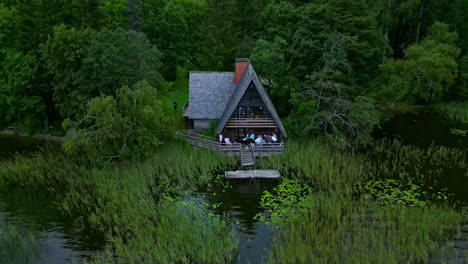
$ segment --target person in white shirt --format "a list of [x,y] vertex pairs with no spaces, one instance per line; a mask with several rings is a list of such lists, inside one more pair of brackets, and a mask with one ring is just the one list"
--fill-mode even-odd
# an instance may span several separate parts
[[278,140],[276,135],[274,132],[271,138],[272,142],[273,143],[277,143]]
[[255,141],[256,144],[258,144],[262,143],[263,140],[261,135],[259,135]]
[[225,139],[225,143],[230,145],[231,143],[229,137],[226,137]]

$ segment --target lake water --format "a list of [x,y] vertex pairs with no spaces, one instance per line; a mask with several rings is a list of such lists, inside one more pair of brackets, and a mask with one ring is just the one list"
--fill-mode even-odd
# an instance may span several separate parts
[[[85,257],[101,251],[104,243],[103,239],[92,234],[83,233],[73,226],[72,221],[63,218],[48,198],[37,194],[9,191],[0,192],[0,227],[7,225],[14,225],[32,234],[38,234],[41,242],[40,254],[27,263],[70,263],[74,260],[78,261]],[[258,205],[263,191],[270,190],[277,184],[276,180],[262,180],[236,180],[226,181],[225,185],[212,187],[211,189],[200,189],[191,195],[200,196],[211,204],[221,203],[221,206],[215,209],[217,213],[225,215],[235,224],[237,234],[240,241],[238,256],[234,263],[262,263],[267,259],[270,240],[273,233],[270,226],[253,219],[255,215],[265,210]],[[417,145],[424,148],[434,144],[466,150],[468,146],[468,136],[457,136],[450,133],[450,128],[468,129],[468,124],[464,123],[445,120],[428,108],[419,108],[414,111],[403,113],[395,113],[382,127],[377,133],[377,137],[397,138],[405,144]],[[0,167],[2,159],[8,159],[13,152],[30,152],[45,146],[46,142],[41,140],[23,137],[0,135]],[[447,187],[448,191],[455,194],[455,198],[462,201],[468,201],[468,178],[463,171],[454,171],[443,177],[439,183],[442,187]]]
[[241,264],[247,264],[266,263],[272,232],[271,226],[253,219],[257,214],[264,213],[264,208],[260,207],[260,202],[263,192],[267,190],[270,191],[277,185],[278,180],[272,179],[238,179],[236,180],[226,180],[223,185],[216,185],[208,190],[203,188],[194,193],[211,204],[221,204],[214,211],[220,215],[227,215],[234,227],[240,242],[237,257],[233,262]]
[[42,147],[45,147],[48,143],[47,141],[30,137],[10,135],[0,134],[0,160],[5,159],[9,157],[16,152],[29,152],[37,150]]

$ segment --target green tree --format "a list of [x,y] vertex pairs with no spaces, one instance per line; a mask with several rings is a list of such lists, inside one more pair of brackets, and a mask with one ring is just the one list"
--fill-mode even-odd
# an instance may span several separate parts
[[456,33],[450,32],[447,24],[437,22],[429,28],[429,33],[427,37],[417,44],[412,45],[408,50],[404,59],[400,60],[390,60],[381,66],[382,74],[381,81],[383,84],[381,96],[385,100],[403,101],[412,102],[437,102],[442,100],[448,93],[457,76],[457,63],[456,59],[460,53],[460,49],[455,46],[458,37]]
[[103,15],[103,24],[110,28],[116,29],[117,28],[122,28],[126,29],[128,24],[128,0],[102,0],[99,8]]
[[348,42],[353,42],[353,38],[337,32],[332,33],[327,33],[324,37],[326,40],[323,45],[324,51],[319,62],[321,66],[320,69],[310,74],[307,81],[299,91],[294,95],[292,101],[297,106],[289,122],[295,123],[295,131],[300,131],[304,134],[309,135],[324,136],[332,143],[338,146],[348,146],[351,142],[366,143],[370,142],[370,134],[379,121],[379,116],[372,99],[362,96],[352,97],[346,93],[348,75],[351,74],[351,65],[347,59],[348,55],[344,47],[349,46]]
[[278,37],[272,42],[261,39],[258,40],[254,49],[252,53],[251,60],[256,69],[258,69],[258,74],[265,80],[268,85],[268,92],[276,87],[284,85],[285,78],[289,69],[289,65],[286,59],[286,54],[287,44],[285,40],[280,37]]
[[8,7],[6,6],[2,3],[0,3],[0,49],[14,48],[14,38],[15,33],[14,24],[16,14],[16,10],[12,7]]
[[80,30],[73,28],[68,28],[64,25],[59,25],[54,28],[54,34],[41,47],[41,58],[45,65],[48,74],[51,75],[53,90],[53,99],[60,113],[63,118],[72,117],[76,115],[79,111],[81,112],[85,110],[80,108],[83,98],[80,98],[81,92],[78,85],[79,75],[82,65],[82,60],[85,56],[87,51],[96,32],[90,29]]
[[175,79],[175,70],[177,65],[183,65],[188,62],[193,62],[198,49],[197,45],[201,39],[200,26],[203,22],[204,17],[206,10],[206,6],[202,1],[196,0],[178,0],[167,3],[167,4],[156,1],[146,1],[143,3],[145,11],[144,10],[143,28],[151,42],[157,46],[163,54],[162,58],[165,78]]
[[42,128],[46,108],[43,96],[45,96],[40,89],[36,86],[38,66],[39,64],[36,58],[30,55],[24,55],[19,52],[10,51],[5,54],[5,58],[1,66],[0,77],[0,125],[4,126],[15,122],[23,131],[30,132]]
[[86,115],[80,122],[64,121],[64,128],[77,127],[77,136],[67,139],[63,148],[69,153],[85,153],[92,159],[109,162],[113,160],[124,159],[134,159],[146,157],[152,154],[156,147],[162,143],[162,138],[171,121],[169,115],[165,114],[170,110],[162,103],[158,91],[147,82],[143,81],[130,87],[124,86],[117,90],[116,97],[108,96],[102,96],[94,98],[88,103]]
[[235,15],[237,12],[236,0],[217,1],[219,0],[206,0],[207,12],[204,22],[201,26],[201,40],[198,44],[199,48],[196,62],[203,70],[232,70],[233,59],[237,53],[239,43],[240,33],[235,26]]
[[45,0],[17,0],[15,5],[16,13],[14,22],[15,30],[16,47],[24,51],[31,52],[32,50],[36,51],[39,45],[47,40],[48,36],[52,34],[55,25],[64,24],[71,27],[84,28],[88,27],[97,28],[101,25],[102,15],[99,7],[99,0],[76,1],[62,0],[49,1]]
[[[332,27],[339,32],[353,37],[355,41],[349,43],[347,48],[348,58],[354,72],[353,76],[360,87],[362,87],[378,73],[377,69],[379,64],[384,60],[389,50],[382,33],[377,23],[377,15],[370,7],[366,0],[362,0],[350,1],[342,0],[340,1],[328,1],[331,7],[331,12],[329,16],[332,20]],[[357,95],[366,93],[364,91],[356,91]]]
[[161,55],[156,47],[150,44],[144,33],[130,31],[126,31],[119,29],[112,31],[104,29],[96,34],[86,52],[85,56],[82,60],[82,66],[79,72],[77,101],[83,102],[101,94],[108,95],[115,95],[117,89],[124,85],[132,85],[142,80],[145,80],[154,87],[160,87],[163,80],[159,72],[161,67],[160,59]]

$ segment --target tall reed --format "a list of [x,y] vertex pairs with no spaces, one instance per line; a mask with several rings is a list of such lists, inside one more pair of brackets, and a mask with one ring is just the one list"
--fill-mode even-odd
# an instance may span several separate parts
[[[28,190],[47,190],[57,195],[56,201],[63,214],[75,220],[78,227],[94,230],[106,236],[110,253],[104,258],[97,258],[96,261],[106,260],[108,256],[120,263],[140,262],[147,259],[153,259],[163,263],[181,262],[186,263],[219,263],[231,258],[236,245],[233,232],[226,223],[217,218],[203,219],[202,213],[193,209],[191,214],[185,215],[179,212],[179,208],[175,202],[166,202],[182,191],[200,184],[205,184],[213,179],[213,175],[222,168],[235,166],[236,161],[229,157],[210,151],[193,149],[184,143],[171,142],[155,152],[153,157],[142,162],[118,164],[112,167],[96,168],[80,159],[67,156],[59,152],[51,153],[39,153],[31,157],[18,156],[13,160],[3,162],[0,167],[0,186]],[[173,254],[161,254],[172,248]],[[200,223],[197,230],[193,229],[197,220]],[[187,239],[181,240],[182,233]]]
[[371,179],[392,178],[408,183],[422,184],[431,183],[452,168],[467,169],[467,163],[464,151],[435,146],[422,150],[415,147],[403,146],[396,142],[385,142],[377,144],[367,151],[361,151],[357,149],[343,151],[317,141],[305,144],[290,143],[284,155],[261,160],[259,166],[279,169],[284,176],[309,185],[315,191],[312,196],[310,205],[281,225],[272,242],[272,252],[269,262],[274,263],[412,263],[426,262],[431,253],[437,249],[439,242],[449,240],[460,232],[459,226],[468,216],[465,209],[458,209],[447,202],[425,206],[383,206],[374,201],[361,199],[363,183]]
[[468,102],[450,102],[446,103],[435,104],[435,109],[442,114],[447,118],[451,120],[460,121],[464,121],[468,122]]

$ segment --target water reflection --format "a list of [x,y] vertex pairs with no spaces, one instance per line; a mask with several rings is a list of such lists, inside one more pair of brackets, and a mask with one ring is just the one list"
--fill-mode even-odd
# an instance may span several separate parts
[[[100,251],[103,244],[103,238],[92,234],[87,234],[75,227],[70,219],[65,219],[56,208],[56,206],[48,196],[40,192],[29,193],[12,191],[0,190],[0,227],[5,231],[8,227],[12,227],[21,231],[22,236],[32,236],[37,237],[38,243],[37,247],[40,248],[40,253],[27,256],[15,256],[22,259],[21,263],[36,263],[40,264],[59,263],[73,263],[73,261],[81,262],[82,259]],[[22,254],[22,250],[17,252],[10,252],[12,256]],[[0,259],[0,263],[4,263],[7,261]]]
[[456,129],[468,130],[468,123],[447,120],[443,118],[436,112],[433,109],[425,107],[416,107],[404,112],[397,111],[391,112],[388,121],[383,123],[380,130],[377,133],[379,137],[395,138],[400,140],[405,144],[416,145],[422,147],[427,147],[433,144],[464,149],[468,148],[468,136],[453,135],[449,129],[457,128]]
[[266,190],[270,191],[277,185],[278,181],[269,179],[260,179],[252,180],[226,180],[224,184],[201,189],[197,193],[201,195],[211,204],[222,204],[214,210],[221,215],[228,215],[231,222],[235,224],[236,232],[240,241],[238,255],[233,263],[267,263],[268,252],[272,234],[271,226],[253,219],[259,213],[264,213],[264,208],[259,206],[262,194]]

